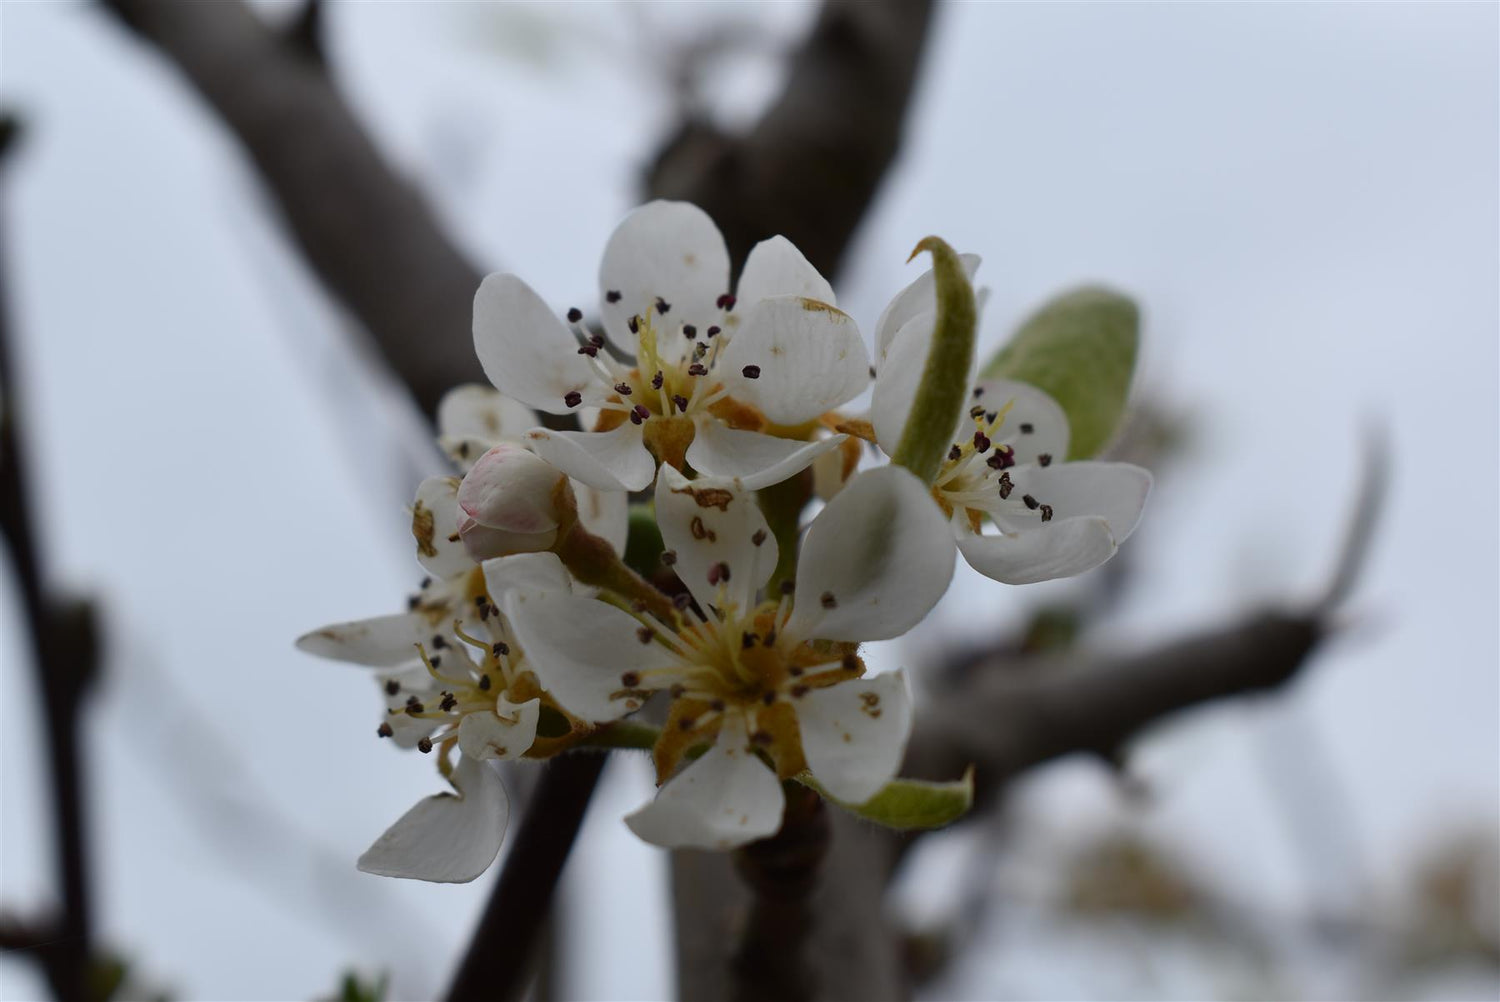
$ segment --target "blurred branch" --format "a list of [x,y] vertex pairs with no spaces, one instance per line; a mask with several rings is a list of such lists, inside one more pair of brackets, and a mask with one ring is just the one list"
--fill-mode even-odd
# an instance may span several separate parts
[[278,204],[305,259],[331,291],[365,325],[389,363],[429,417],[448,388],[482,378],[471,340],[471,302],[482,277],[443,233],[415,189],[389,167],[337,91],[319,60],[307,58],[306,37],[318,38],[318,7],[312,4],[289,39],[271,30],[240,0],[192,3],[169,0],[102,0],[126,25],[176,65],[242,144]]
[[[53,815],[56,865],[61,901],[48,936],[32,944],[28,953],[40,963],[58,999],[68,1002],[85,999],[93,930],[79,728],[82,707],[87,690],[97,674],[98,656],[92,609],[86,602],[63,600],[49,593],[30,501],[26,444],[20,427],[22,399],[0,269],[0,531],[6,539],[31,648],[31,660],[42,706]],[[15,121],[6,114],[0,127],[0,161],[9,156],[17,132]]]
[[699,115],[683,122],[649,166],[645,186],[652,196],[690,200],[705,209],[720,226],[737,267],[757,241],[780,233],[790,239],[822,273],[832,276],[898,150],[910,97],[932,17],[933,0],[825,0],[810,35],[791,57],[784,90],[759,121],[743,135],[729,135]]
[[451,1002],[512,1002],[522,997],[532,970],[533,955],[551,905],[552,897],[607,757],[596,753],[571,753],[549,759],[529,803],[527,811],[505,859],[499,879],[446,997]]

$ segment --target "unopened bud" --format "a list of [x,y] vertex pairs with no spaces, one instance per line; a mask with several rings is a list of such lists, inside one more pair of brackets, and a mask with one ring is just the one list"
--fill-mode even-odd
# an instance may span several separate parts
[[471,556],[478,560],[515,553],[545,550],[553,544],[560,521],[556,500],[557,485],[565,479],[563,474],[519,445],[504,442],[481,456],[460,484],[457,495],[459,509],[459,534]]

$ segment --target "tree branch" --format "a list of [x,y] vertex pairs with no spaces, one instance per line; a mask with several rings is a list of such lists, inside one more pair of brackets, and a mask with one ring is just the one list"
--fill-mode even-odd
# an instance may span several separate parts
[[390,169],[338,93],[319,62],[262,23],[240,0],[218,0],[208,3],[167,0],[104,0],[106,7],[177,66],[235,136],[256,165],[309,265],[373,336],[381,352],[429,417],[448,388],[483,378],[471,341],[471,303],[482,276],[443,234],[415,189]]
[[905,117],[932,15],[934,0],[825,0],[811,34],[792,56],[784,91],[755,126],[743,135],[728,135],[702,119],[688,120],[665,145],[648,169],[645,186],[652,195],[694,201],[714,218],[724,235],[737,268],[757,241],[780,233],[792,241],[823,274],[834,275],[900,145]]

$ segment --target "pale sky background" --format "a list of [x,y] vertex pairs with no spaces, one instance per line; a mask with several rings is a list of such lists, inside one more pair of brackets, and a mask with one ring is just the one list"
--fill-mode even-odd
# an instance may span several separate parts
[[[1043,298],[1080,281],[1104,281],[1137,295],[1146,311],[1140,385],[1193,414],[1194,451],[1162,479],[1138,536],[1140,580],[1093,643],[1130,647],[1212,622],[1249,602],[1309,596],[1327,573],[1357,474],[1356,443],[1371,420],[1390,428],[1395,482],[1367,576],[1350,607],[1356,623],[1285,695],[1203,712],[1144,741],[1136,764],[1156,796],[1133,810],[1098,766],[1066,761],[1035,773],[1017,792],[1024,833],[1006,865],[1042,870],[1094,834],[1120,825],[1162,839],[1227,896],[1265,914],[1303,914],[1319,902],[1375,910],[1399,898],[1412,862],[1453,826],[1479,827],[1495,849],[1500,813],[1497,347],[1500,342],[1500,107],[1496,5],[965,5],[947,6],[935,31],[904,154],[858,238],[838,293],[865,329],[909,274],[905,254],[927,232],[984,255],[986,351]],[[47,553],[62,585],[102,597],[112,652],[91,738],[92,819],[103,933],[182,999],[294,999],[332,990],[342,968],[395,966],[400,998],[438,991],[490,885],[430,886],[357,875],[352,860],[415,799],[442,787],[429,761],[377,742],[378,698],[359,671],[296,654],[290,640],[323,622],[394,610],[417,578],[401,507],[435,462],[349,360],[338,314],[289,253],[235,147],[173,73],[98,11],[79,4],[0,2],[0,88],[30,127],[5,183],[5,252]],[[788,39],[807,24],[808,5],[484,5],[330,4],[332,53],[339,80],[385,150],[423,185],[478,262],[516,270],[559,306],[590,302],[602,242],[635,198],[637,171],[669,124],[663,42],[725,19],[751,20]],[[568,877],[580,944],[566,986],[580,999],[651,999],[670,994],[662,855],[633,841],[618,819],[651,790],[639,760],[612,768]],[[1162,945],[1145,977],[1113,948],[1021,921],[939,988],[950,997],[1206,996],[1226,990],[1202,962]],[[1,616],[0,907],[39,906],[51,891],[34,704],[6,579]],[[1310,879],[1278,811],[1273,750],[1313,735],[1322,755],[1305,769],[1331,775],[1353,843],[1344,871]],[[1030,601],[1070,586],[1008,590],[960,569],[953,594],[905,648],[908,656],[959,632],[1022,617]],[[753,114],[776,80],[763,61],[725,66],[716,93],[731,120]],[[1356,982],[1311,963],[1291,994],[1350,994]],[[31,999],[39,989],[28,968],[0,959],[0,999]],[[961,836],[929,852],[934,875],[964,850]],[[1056,960],[1094,949],[1094,972]]]

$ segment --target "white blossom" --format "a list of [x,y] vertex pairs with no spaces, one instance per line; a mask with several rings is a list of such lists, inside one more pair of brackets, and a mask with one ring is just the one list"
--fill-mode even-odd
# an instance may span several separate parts
[[490,382],[506,394],[547,413],[580,413],[593,426],[580,431],[529,430],[527,445],[542,458],[585,484],[607,491],[642,490],[654,480],[658,462],[738,480],[752,490],[790,477],[842,442],[842,434],[816,437],[819,418],[861,393],[870,379],[868,355],[853,319],[837,309],[831,287],[790,243],[779,236],[756,245],[746,262],[735,293],[729,291],[729,256],[722,237],[705,212],[687,203],[657,201],[638,208],[623,220],[606,246],[600,271],[601,315],[609,339],[631,362],[617,361],[601,336],[591,335],[581,326],[582,312],[572,309],[565,324],[531,288],[513,274],[487,276],[475,298],[474,331],[476,349]]
[[[912,720],[909,691],[903,673],[864,678],[857,643],[898,636],[920,621],[944,593],[953,571],[954,543],[943,519],[916,478],[894,466],[861,474],[833,499],[806,530],[793,589],[764,594],[778,559],[778,545],[752,495],[736,482],[709,478],[690,481],[664,465],[656,483],[656,511],[668,559],[688,590],[675,623],[570,591],[554,555],[529,553],[485,562],[489,591],[501,601],[542,683],[566,710],[585,720],[607,722],[634,711],[652,691],[670,691],[674,704],[655,751],[662,789],[656,800],[626,819],[645,840],[668,847],[729,848],[769,835],[779,828],[784,800],[779,780],[808,768],[831,796],[861,804],[879,791],[898,769]],[[676,771],[690,751],[705,746],[702,756]]]

